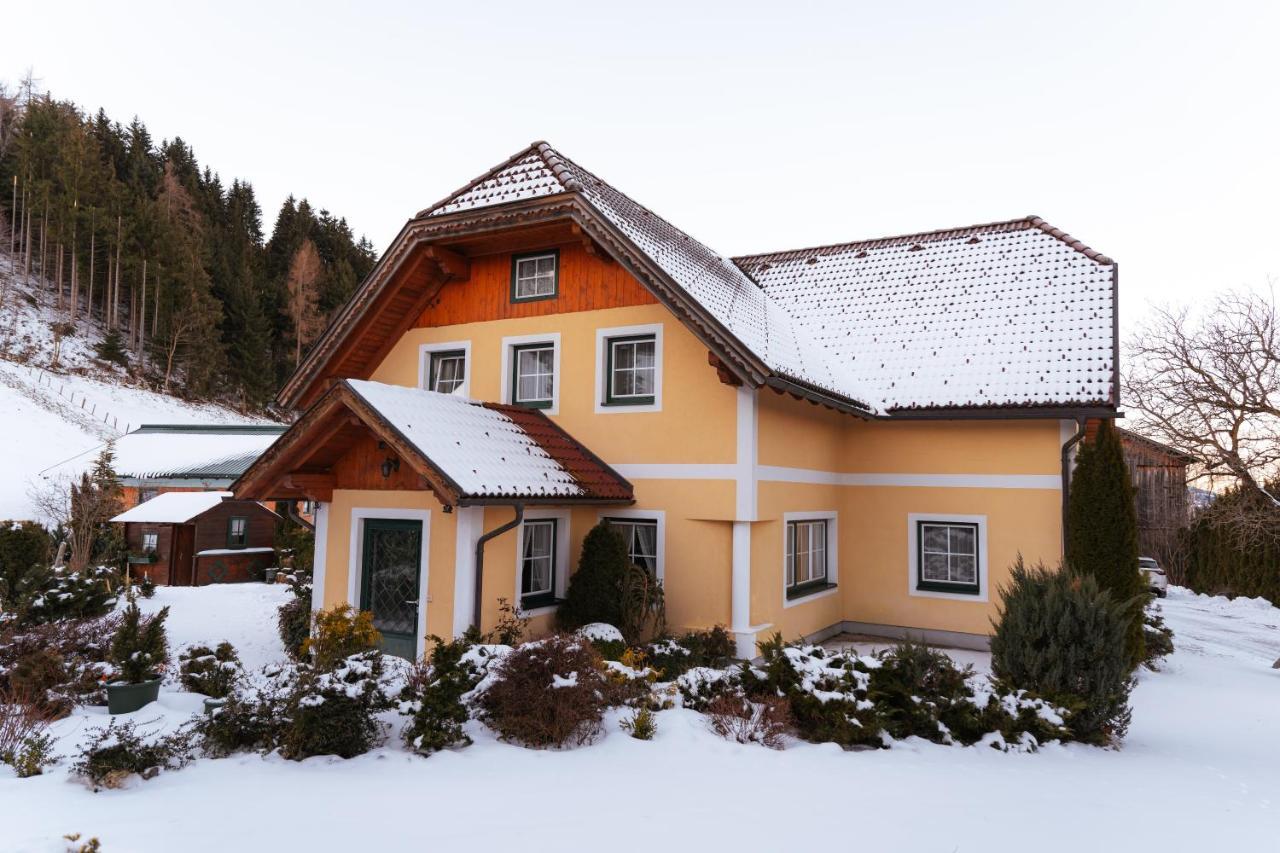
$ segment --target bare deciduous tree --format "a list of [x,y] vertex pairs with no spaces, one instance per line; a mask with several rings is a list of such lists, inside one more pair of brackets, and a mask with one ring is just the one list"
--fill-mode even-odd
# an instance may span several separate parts
[[300,363],[301,352],[323,328],[323,318],[318,310],[316,285],[324,268],[315,244],[309,239],[305,239],[291,260],[286,282],[288,294],[288,312],[294,328],[295,338],[295,364]]
[[1255,508],[1220,521],[1232,523],[1249,535],[1280,535],[1275,512],[1280,504],[1265,486],[1280,471],[1280,321],[1272,295],[1231,292],[1218,297],[1199,313],[1183,308],[1159,308],[1129,341],[1125,387],[1130,408],[1137,412],[1147,434],[1197,457],[1201,462],[1197,476],[1212,485],[1237,484],[1260,498],[1237,505]]

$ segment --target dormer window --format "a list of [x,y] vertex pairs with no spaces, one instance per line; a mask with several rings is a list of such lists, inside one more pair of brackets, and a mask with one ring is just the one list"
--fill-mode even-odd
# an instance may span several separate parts
[[553,250],[543,252],[513,256],[512,267],[512,302],[518,302],[554,298],[558,292],[558,251]]

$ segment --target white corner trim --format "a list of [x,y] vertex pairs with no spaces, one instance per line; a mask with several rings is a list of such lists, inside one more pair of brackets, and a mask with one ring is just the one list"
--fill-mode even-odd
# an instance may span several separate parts
[[652,520],[657,522],[656,539],[657,560],[656,573],[657,579],[662,582],[665,576],[666,549],[665,530],[665,511],[661,510],[638,509],[633,507],[625,509],[603,509],[598,512],[598,520],[609,518],[645,520]]
[[427,389],[429,380],[429,370],[430,354],[440,352],[461,350],[464,354],[464,379],[461,389],[462,396],[470,398],[470,382],[472,374],[472,365],[471,340],[446,342],[428,343],[419,344],[418,371],[418,388]]
[[[908,592],[911,596],[943,599],[974,603],[985,603],[989,601],[988,586],[990,571],[987,542],[988,526],[986,515],[973,515],[938,513],[909,513],[907,519],[908,570],[907,581]],[[953,593],[916,589],[919,567],[918,544],[916,540],[916,524],[921,521],[955,522],[978,524],[978,568],[979,594]]]
[[[556,519],[555,568],[554,591],[556,599],[564,599],[568,584],[571,511],[566,509],[527,509],[524,514],[524,520]],[[514,594],[512,601],[515,607],[522,615],[530,617],[551,613],[558,608],[554,605],[524,610],[521,604],[521,590],[524,538],[523,533],[524,523],[517,530]]]
[[[813,511],[809,512],[788,512],[783,515],[780,564],[781,568],[781,588],[782,602],[784,609],[807,603],[836,594],[839,590],[838,529],[838,513],[834,511]],[[827,542],[828,583],[831,587],[792,599],[787,597],[786,574],[787,522],[805,520],[824,520],[828,521]]]
[[417,520],[422,522],[417,636],[415,638],[415,658],[421,651],[427,631],[427,609],[429,591],[430,510],[372,507],[353,507],[351,513],[347,601],[355,608],[359,607],[358,593],[361,581],[364,532],[364,521],[368,519],[386,519]]
[[484,507],[458,507],[455,511],[456,523],[455,546],[455,567],[453,633],[454,638],[462,636],[471,625],[474,612],[475,586],[475,550],[477,541],[482,532],[484,513]]
[[526,344],[551,343],[553,347],[553,394],[551,407],[540,410],[549,415],[558,415],[562,375],[561,368],[561,336],[558,331],[538,334],[514,336],[503,336],[501,348],[501,403],[512,404],[512,371],[514,367],[511,356],[513,347]]
[[[618,414],[656,412],[662,411],[663,378],[663,324],[659,323],[596,329],[595,414]],[[655,368],[654,403],[642,405],[605,405],[608,362],[606,348],[610,338],[628,337],[653,334],[655,341]]]
[[326,502],[316,502],[314,510],[315,527],[314,532],[313,573],[313,587],[311,609],[314,611],[323,609],[326,575],[328,526],[328,520],[331,504]]

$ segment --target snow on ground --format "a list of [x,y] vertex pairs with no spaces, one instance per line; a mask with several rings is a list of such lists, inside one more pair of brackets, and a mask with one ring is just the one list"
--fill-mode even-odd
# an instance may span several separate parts
[[60,345],[57,370],[51,369],[54,349],[52,325],[64,319],[53,304],[53,294],[35,279],[26,280],[11,271],[8,253],[0,251],[0,288],[5,298],[0,303],[0,413],[4,414],[0,435],[0,519],[37,517],[29,492],[47,483],[48,470],[74,458],[74,464],[57,468],[60,476],[88,467],[101,444],[145,423],[266,423],[212,403],[191,403],[141,387],[130,386],[122,370],[101,365],[93,357],[93,349],[103,332],[98,323],[81,320],[75,335],[65,336]]
[[[1163,607],[1178,649],[1159,672],[1144,672],[1134,696],[1132,732],[1120,750],[1054,745],[1023,755],[910,741],[880,752],[844,752],[834,746],[791,743],[783,752],[725,742],[708,731],[701,716],[684,710],[660,711],[655,741],[635,741],[617,729],[615,714],[599,743],[565,752],[535,751],[500,743],[473,722],[474,747],[423,758],[406,753],[393,736],[386,747],[352,760],[315,758],[295,764],[275,756],[205,760],[124,790],[96,793],[67,778],[68,759],[44,776],[23,781],[0,772],[0,850],[62,851],[61,835],[74,831],[100,838],[105,852],[128,851],[495,849],[517,846],[523,851],[782,850],[798,849],[928,851],[1199,851],[1272,849],[1280,827],[1280,743],[1274,732],[1280,706],[1280,672],[1269,667],[1280,654],[1280,610],[1260,601],[1214,599],[1174,588]],[[274,610],[285,590],[250,584],[160,590],[147,609],[170,605],[173,645],[230,638],[252,665],[283,655],[274,633]],[[174,726],[199,705],[199,698],[165,689],[159,702],[132,715],[155,728]],[[70,753],[86,727],[106,720],[101,709],[88,709],[56,725],[62,753]]]

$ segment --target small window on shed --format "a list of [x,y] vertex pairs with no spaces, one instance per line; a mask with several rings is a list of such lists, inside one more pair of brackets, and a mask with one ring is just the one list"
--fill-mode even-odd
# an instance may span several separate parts
[[237,517],[230,518],[229,522],[227,544],[229,548],[242,548],[247,546],[247,535],[248,521],[247,517]]

